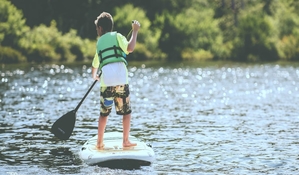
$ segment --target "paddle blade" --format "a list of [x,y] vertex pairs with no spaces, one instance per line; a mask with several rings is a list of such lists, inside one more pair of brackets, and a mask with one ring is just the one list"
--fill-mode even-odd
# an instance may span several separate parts
[[67,113],[61,117],[52,125],[51,132],[52,133],[58,138],[62,140],[68,140],[71,135],[73,131],[75,124],[76,118],[76,114],[75,110],[74,110]]

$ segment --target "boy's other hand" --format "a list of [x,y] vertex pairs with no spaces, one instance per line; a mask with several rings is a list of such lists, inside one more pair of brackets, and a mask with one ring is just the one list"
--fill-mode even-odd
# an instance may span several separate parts
[[92,79],[99,81],[100,81],[100,77],[97,75],[96,75],[92,77],[94,78]]

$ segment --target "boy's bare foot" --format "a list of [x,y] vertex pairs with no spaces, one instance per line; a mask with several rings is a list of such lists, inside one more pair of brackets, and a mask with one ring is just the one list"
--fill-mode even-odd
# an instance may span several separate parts
[[98,143],[96,146],[97,149],[102,150],[104,149],[104,144],[102,143]]
[[128,147],[137,146],[137,144],[136,143],[132,143],[128,141],[129,142],[124,142],[123,145],[123,147]]

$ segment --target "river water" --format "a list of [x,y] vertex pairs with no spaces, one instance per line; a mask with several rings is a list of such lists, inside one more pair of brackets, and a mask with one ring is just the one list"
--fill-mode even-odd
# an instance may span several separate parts
[[[0,77],[0,174],[20,175],[51,174],[190,174],[299,174],[299,64],[239,64],[233,63],[187,64],[135,64],[129,65],[132,110],[131,134],[152,145],[156,155],[156,161],[150,166],[146,166],[134,170],[112,169],[95,166],[88,166],[79,159],[78,152],[82,144],[97,133],[97,123],[99,112],[99,84],[95,86],[78,111],[76,125],[73,134],[68,141],[58,141],[49,131],[54,121],[69,111],[75,108],[93,82],[90,75],[91,71],[89,64],[71,65],[61,65],[53,64],[37,66],[1,66]],[[109,117],[106,131],[122,131],[121,118],[113,111]]]

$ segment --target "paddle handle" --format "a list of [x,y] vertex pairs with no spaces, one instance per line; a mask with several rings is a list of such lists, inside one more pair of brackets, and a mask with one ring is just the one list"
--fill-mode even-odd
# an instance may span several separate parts
[[[84,96],[80,102],[74,110],[74,113],[78,112],[77,111],[80,107],[87,96],[90,92],[91,90],[94,86],[98,80],[95,80]],[[102,72],[99,74],[99,78],[101,76]]]

